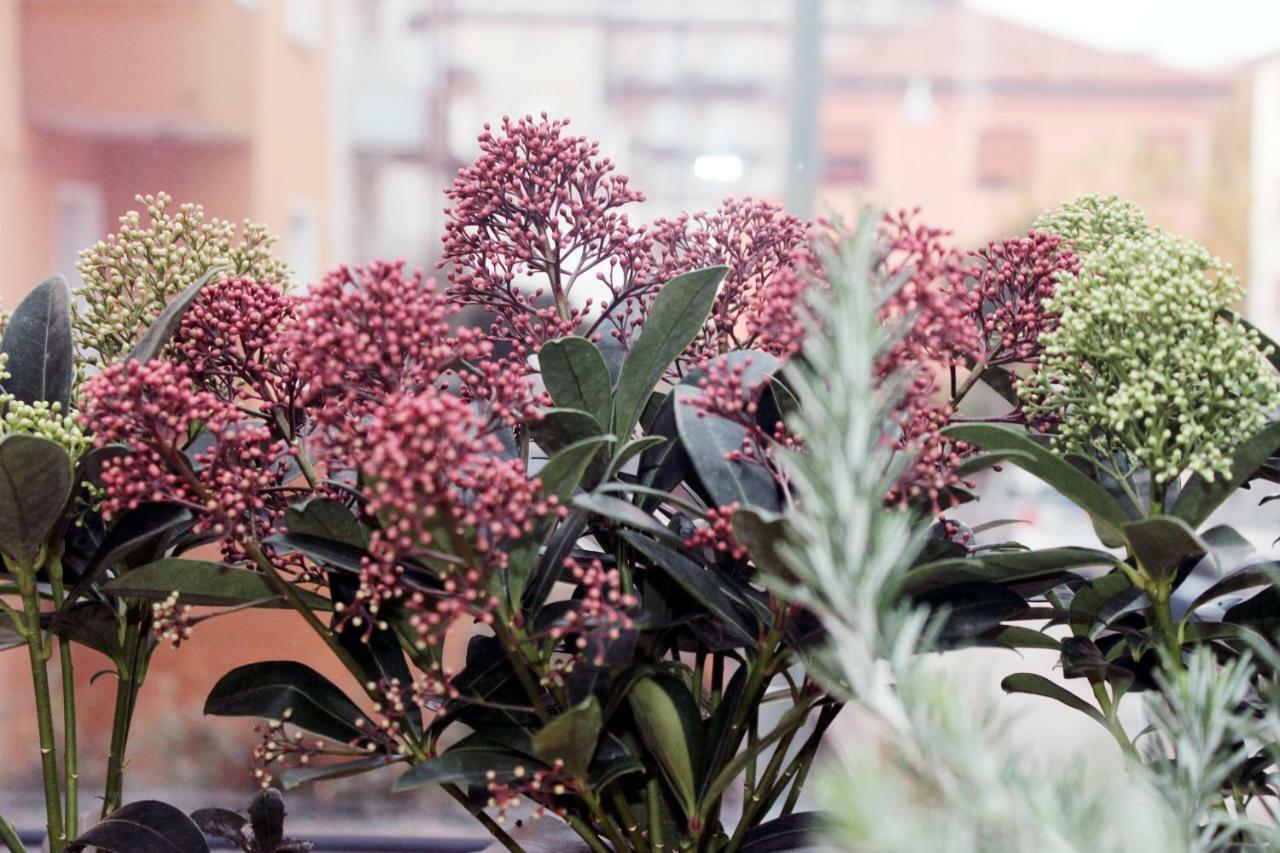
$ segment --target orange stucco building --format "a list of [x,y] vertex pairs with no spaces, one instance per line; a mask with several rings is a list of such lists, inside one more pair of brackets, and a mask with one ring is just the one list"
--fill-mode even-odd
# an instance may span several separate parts
[[199,201],[211,217],[264,221],[281,239],[280,252],[305,280],[323,268],[330,202],[330,33],[328,0],[1,0],[0,5],[0,300],[10,308],[26,289],[52,271],[72,273],[77,250],[114,230],[116,216],[135,206],[134,194],[165,190],[178,202]]
[[826,159],[825,204],[847,213],[856,199],[893,206],[922,206],[926,220],[954,230],[960,243],[969,245],[1023,228],[1037,212],[1086,192],[1119,193],[1141,204],[1158,224],[1205,242],[1240,264],[1245,252],[1214,243],[1225,219],[1213,196],[1234,179],[1241,182],[1236,214],[1243,216],[1247,201],[1247,124],[1241,122],[1246,151],[1234,164],[1222,162],[1223,118],[1241,92],[1232,76],[1178,70],[1140,58],[1101,51],[955,5],[899,30],[845,40],[828,49],[821,143]]

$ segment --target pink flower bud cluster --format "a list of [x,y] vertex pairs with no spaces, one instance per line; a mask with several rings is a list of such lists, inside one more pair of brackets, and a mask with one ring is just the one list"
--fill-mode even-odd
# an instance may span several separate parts
[[727,555],[735,560],[745,559],[748,555],[747,549],[737,541],[734,535],[732,520],[735,511],[739,510],[739,504],[735,502],[726,506],[709,509],[706,515],[706,524],[697,528],[692,535],[686,538],[684,542],[685,547],[692,549],[710,548],[717,552]]
[[[505,117],[497,134],[487,125],[478,138],[481,154],[473,165],[461,169],[446,195],[453,206],[447,209],[441,266],[449,268],[450,294],[457,302],[482,306],[496,316],[490,333],[495,339],[515,342],[518,355],[526,356],[541,343],[574,332],[594,314],[593,328],[651,289],[654,283],[645,273],[649,263],[651,242],[642,229],[632,226],[622,208],[645,199],[607,158],[599,157],[599,144],[564,132],[568,120],[549,120],[545,112],[540,119]],[[579,282],[595,280],[605,290],[576,305],[569,298]]]
[[915,222],[913,213],[901,211],[885,217],[881,227],[882,252],[881,271],[888,280],[903,282],[885,303],[884,321],[908,324],[905,333],[883,358],[880,370],[882,377],[905,373],[908,379],[896,415],[899,431],[895,446],[913,455],[913,462],[886,498],[891,505],[922,502],[937,512],[951,505],[950,490],[963,485],[955,469],[971,449],[941,434],[955,412],[951,396],[944,392],[941,379],[958,365],[972,364],[981,350],[973,317],[978,301],[965,284],[971,270],[961,253],[945,245],[946,231]]
[[975,271],[975,294],[974,318],[979,334],[980,360],[988,365],[1038,362],[1041,349],[1040,337],[1058,326],[1058,315],[1044,310],[1044,303],[1052,296],[1059,275],[1076,275],[1081,267],[1078,257],[1060,237],[1045,232],[1029,231],[1025,237],[1013,237],[992,243],[972,254],[979,263]]
[[653,237],[659,258],[659,277],[664,281],[682,272],[723,264],[729,267],[705,326],[683,358],[687,366],[701,365],[718,354],[739,349],[757,349],[781,356],[793,354],[798,346],[796,306],[805,281],[798,268],[808,265],[810,255],[807,242],[808,224],[772,203],[750,198],[726,199],[714,213],[702,212],[654,222]]
[[698,382],[699,394],[688,399],[684,404],[697,409],[699,418],[713,417],[723,419],[742,428],[743,436],[740,446],[725,453],[727,461],[759,465],[781,486],[785,487],[786,479],[784,469],[775,458],[775,450],[782,448],[796,448],[796,438],[789,433],[780,419],[769,430],[760,424],[760,401],[773,379],[770,374],[748,381],[747,374],[753,359],[749,356],[732,363],[722,359],[709,361],[705,366],[706,374]]
[[500,823],[505,822],[508,811],[522,806],[526,797],[536,805],[530,816],[532,820],[541,819],[548,812],[564,817],[568,810],[556,802],[558,798],[577,793],[577,783],[566,770],[562,759],[556,759],[549,768],[531,770],[518,765],[507,778],[499,780],[495,771],[487,772],[486,789],[489,795],[486,806],[495,811],[495,819]]
[[[535,518],[555,511],[555,500],[541,497],[539,480],[528,478],[522,460],[502,458],[503,445],[495,434],[486,432],[473,404],[444,390],[428,387],[415,395],[394,395],[382,406],[369,412],[363,432],[367,450],[361,469],[369,513],[384,521],[370,545],[375,557],[366,560],[355,602],[347,608],[347,617],[376,620],[383,603],[394,600],[409,608],[421,633],[433,636],[464,613],[484,620],[495,604],[487,588],[491,573],[506,567],[506,554],[497,546],[531,532]],[[403,582],[403,562],[412,559],[436,565],[447,575],[443,598],[436,598]]]
[[[189,507],[197,514],[197,528],[232,540],[255,536],[271,524],[273,509],[264,496],[282,483],[284,443],[273,440],[270,431],[215,394],[195,387],[185,366],[154,360],[143,363],[128,361],[110,366],[84,384],[81,423],[94,432],[95,447],[124,444],[129,451],[109,457],[103,464],[101,482],[105,492],[102,511],[110,518],[148,501],[179,503]],[[188,457],[183,453],[202,426],[212,444]]]
[[439,385],[451,383],[462,397],[482,402],[487,417],[483,432],[531,419],[538,401],[524,372],[492,358],[493,344],[475,329],[451,329],[457,309],[431,279],[416,271],[406,276],[402,263],[375,262],[366,268],[340,268],[326,276],[295,307],[295,319],[283,337],[303,387],[301,397],[316,425],[314,439],[319,457],[333,471],[339,469],[358,470],[366,456],[371,418],[391,401],[408,398]]
[[296,396],[296,375],[286,351],[279,345],[279,331],[293,320],[293,303],[280,289],[271,284],[243,276],[211,283],[203,289],[194,305],[184,314],[173,339],[175,358],[184,364],[196,385],[214,392],[225,401],[242,400],[268,416],[275,407],[283,405],[287,416]]
[[595,666],[603,666],[608,645],[621,637],[622,633],[636,627],[630,613],[639,601],[635,596],[623,591],[621,573],[616,569],[607,569],[599,559],[583,564],[567,557],[564,566],[579,588],[570,608],[545,632],[553,640],[570,642],[571,659],[567,662],[559,662],[550,678],[555,679],[571,671],[575,663],[586,660]]

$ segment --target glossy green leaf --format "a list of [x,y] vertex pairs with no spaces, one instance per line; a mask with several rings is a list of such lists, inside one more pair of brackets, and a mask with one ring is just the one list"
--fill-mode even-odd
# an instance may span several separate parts
[[618,524],[648,533],[676,546],[682,545],[683,540],[649,514],[625,500],[605,494],[583,494],[575,497],[572,502],[572,506],[604,517]]
[[415,764],[394,782],[393,791],[399,792],[435,784],[478,785],[486,782],[491,771],[496,778],[504,781],[514,778],[517,768],[540,769],[536,760],[505,748],[481,735],[470,735],[439,756]]
[[580,484],[590,464],[600,451],[601,446],[609,443],[614,437],[607,435],[601,435],[581,439],[561,449],[549,458],[536,475],[541,482],[544,494],[556,496],[562,502],[568,501]]
[[1212,513],[1231,494],[1252,476],[1263,463],[1280,448],[1280,421],[1270,423],[1235,447],[1231,455],[1231,477],[1217,476],[1211,482],[1198,474],[1192,475],[1183,487],[1170,513],[1195,528],[1204,523]]
[[909,571],[903,579],[902,591],[909,594],[917,594],[951,584],[969,581],[983,581],[1002,583],[1032,579],[1075,568],[1115,564],[1116,558],[1108,552],[1080,547],[1064,547],[1029,551],[998,552],[969,557],[941,560],[919,566]]
[[1086,701],[1060,685],[1040,675],[1031,673],[1017,673],[1007,676],[1001,683],[1002,689],[1007,693],[1020,693],[1050,698],[1081,712],[1105,726],[1106,721],[1101,712]]
[[1061,645],[1057,639],[1041,631],[1017,625],[1001,626],[986,636],[996,644],[1016,649],[1021,648],[1033,648],[1060,651]]
[[1158,516],[1123,525],[1122,531],[1131,552],[1150,576],[1158,580],[1171,578],[1182,561],[1202,556],[1208,552],[1208,547],[1182,519],[1169,516]]
[[1258,587],[1273,585],[1280,576],[1280,564],[1272,560],[1242,567],[1220,579],[1197,596],[1188,607],[1185,618],[1189,618],[1200,607],[1220,597]]
[[204,835],[192,819],[176,807],[155,800],[145,800],[128,804],[113,812],[69,843],[65,849],[70,853],[92,847],[107,853],[208,853],[209,847]]
[[612,380],[607,366],[598,348],[584,337],[571,336],[544,343],[538,353],[539,365],[543,381],[555,405],[560,408],[581,410],[592,415],[603,430],[609,426],[612,402]]
[[204,711],[205,715],[258,717],[268,719],[287,719],[293,726],[342,743],[352,743],[364,737],[356,722],[365,716],[358,706],[324,676],[304,664],[291,661],[266,661],[240,666],[225,675],[216,683],[206,700]]
[[381,753],[346,761],[324,765],[308,765],[285,769],[281,774],[281,784],[285,790],[290,790],[309,783],[345,778],[379,770],[388,766],[406,761],[406,757]]
[[367,543],[358,521],[349,509],[338,501],[326,498],[313,498],[304,502],[287,508],[284,517],[285,528],[292,533],[327,539],[360,548],[365,547]]
[[[262,573],[209,561],[178,558],[164,558],[130,570],[104,585],[104,591],[119,596],[163,600],[176,590],[182,604],[213,606],[228,606],[262,601],[262,606],[289,607],[288,603],[276,597]],[[331,607],[331,601],[305,589],[295,587],[295,591],[312,610],[328,611]]]
[[583,778],[594,754],[603,724],[601,708],[595,697],[591,697],[554,718],[533,735],[532,748],[535,755],[550,767],[559,759],[572,778]]
[[675,360],[698,335],[711,311],[719,285],[728,271],[728,267],[718,266],[694,271],[677,276],[664,284],[655,298],[640,334],[623,363],[614,392],[613,431],[622,441],[628,439],[652,391]]
[[71,494],[72,480],[71,462],[65,450],[53,440],[21,433],[9,433],[0,438],[0,550],[22,565],[30,565],[45,542]]
[[737,609],[724,591],[725,579],[677,551],[660,544],[636,533],[622,532],[621,537],[634,548],[656,564],[690,596],[711,614],[728,630],[745,642],[755,642],[759,633],[753,623]]
[[0,346],[0,352],[7,356],[5,371],[10,375],[3,381],[3,390],[19,401],[30,404],[38,402],[59,403],[63,415],[69,412],[74,369],[74,357],[71,327],[70,293],[65,277],[55,274],[41,282],[17,306],[10,318]]
[[684,688],[670,679],[663,679],[662,683],[650,677],[642,677],[632,685],[628,698],[638,727],[647,747],[656,758],[671,789],[679,799],[686,815],[695,813],[697,781],[695,777],[693,756],[696,749],[697,710]]
[[703,415],[702,410],[692,403],[702,395],[699,390],[681,385],[673,390],[676,422],[681,441],[705,489],[718,506],[723,507],[733,504],[776,513],[782,509],[781,493],[774,479],[763,466],[750,461],[732,461],[725,456],[742,450],[746,429],[738,424],[720,417]]
[[1004,620],[1016,615],[1028,606],[1025,600],[1007,588],[989,582],[965,582],[933,590],[915,598],[918,603],[926,605],[944,616],[944,620],[937,635],[937,643],[944,648],[967,644],[979,635],[997,628]]
[[590,414],[580,410],[555,408],[544,411],[539,419],[530,424],[533,439],[542,450],[550,457],[562,450],[583,440],[607,434]]
[[1090,581],[1076,592],[1069,609],[1069,620],[1073,633],[1082,636],[1096,637],[1115,617],[1128,608],[1142,595],[1123,572],[1117,571]]
[[971,423],[950,426],[944,431],[946,435],[994,453],[1008,453],[1007,461],[1037,477],[1088,513],[1100,525],[1119,536],[1119,529],[1128,519],[1128,515],[1120,504],[1100,485],[1067,461],[1035,441],[1022,430],[1004,425]]

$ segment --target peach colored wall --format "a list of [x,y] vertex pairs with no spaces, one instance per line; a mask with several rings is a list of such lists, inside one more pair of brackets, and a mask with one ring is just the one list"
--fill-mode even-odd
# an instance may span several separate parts
[[291,211],[302,199],[315,219],[315,244],[306,265],[319,271],[332,260],[326,255],[332,162],[329,0],[318,3],[325,25],[317,45],[303,48],[286,37],[283,0],[263,0],[253,9],[232,0],[113,0],[109,3],[77,0],[0,0],[0,304],[12,307],[33,284],[56,269],[56,199],[61,184],[74,181],[97,188],[103,199],[103,235],[115,228],[117,216],[135,207],[134,194],[165,190],[179,202],[201,202],[210,217],[263,221],[282,239],[278,250],[288,259],[294,254],[287,238]]
[[75,127],[99,122],[108,127],[168,126],[221,137],[243,138],[251,120],[251,89],[255,77],[257,53],[253,48],[256,13],[228,0],[132,0],[109,2],[67,2],[63,0],[23,0],[22,10],[28,107],[36,117]]
[[[869,185],[828,184],[822,192],[824,204],[847,215],[862,201],[893,208],[920,205],[928,222],[952,229],[962,244],[972,244],[1024,226],[1037,212],[1086,192],[1121,193],[1142,204],[1157,224],[1197,237],[1209,227],[1201,193],[1207,180],[1214,119],[1223,106],[1220,101],[1189,102],[1131,101],[1091,99],[937,97],[934,116],[914,124],[902,114],[902,95],[832,94],[827,98],[822,122],[827,153],[839,153],[842,139],[854,134],[870,134],[871,176]],[[1028,183],[998,188],[982,187],[978,181],[978,152],[980,135],[989,130],[1019,130],[1031,134],[1033,169]],[[1146,134],[1171,134],[1186,139],[1188,175],[1179,190],[1164,190],[1133,176],[1161,172],[1164,164],[1144,163]]]

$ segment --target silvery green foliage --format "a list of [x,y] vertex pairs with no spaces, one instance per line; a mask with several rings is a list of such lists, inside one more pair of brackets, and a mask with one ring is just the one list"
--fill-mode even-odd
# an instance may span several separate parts
[[806,450],[787,462],[799,499],[786,558],[794,577],[774,585],[821,617],[831,637],[826,652],[818,654],[812,670],[853,703],[853,711],[875,723],[857,742],[845,741],[840,756],[820,773],[819,796],[836,817],[829,829],[831,846],[841,850],[1056,851],[1176,851],[1190,848],[1162,800],[1138,777],[1100,771],[1075,762],[1065,767],[1037,764],[999,748],[1005,730],[995,709],[926,665],[919,652],[930,640],[930,620],[924,611],[895,605],[894,589],[921,543],[906,512],[885,510],[882,500],[897,472],[884,438],[890,426],[894,390],[874,382],[874,366],[890,337],[877,321],[883,282],[875,281],[869,216],[855,235],[841,242],[825,259],[830,288],[817,287],[804,355],[787,374],[803,402],[796,426]]
[[[1259,673],[1248,654],[1220,665],[1206,646],[1199,646],[1190,656],[1184,668],[1167,668],[1156,677],[1162,690],[1150,694],[1145,704],[1151,731],[1142,742],[1146,771],[1169,802],[1182,825],[1195,832],[1195,850],[1220,850],[1233,841],[1276,844],[1280,839],[1275,827],[1255,823],[1245,814],[1243,799],[1224,804],[1223,791],[1231,788],[1230,779],[1250,754],[1263,744],[1274,744],[1280,731],[1274,684],[1264,689],[1272,693],[1263,703],[1250,687]],[[1276,656],[1273,646],[1254,643],[1261,653]]]

